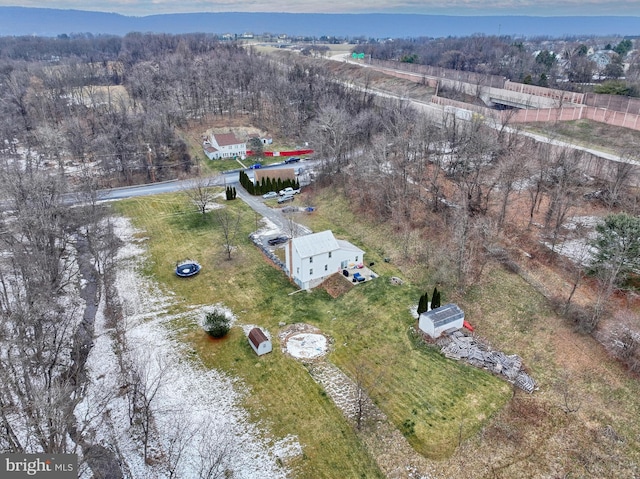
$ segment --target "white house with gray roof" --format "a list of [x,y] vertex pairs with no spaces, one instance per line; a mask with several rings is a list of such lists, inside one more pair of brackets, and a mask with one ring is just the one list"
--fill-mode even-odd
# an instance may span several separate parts
[[310,289],[318,285],[329,276],[340,271],[363,263],[364,251],[347,241],[336,239],[331,231],[325,231],[291,239],[285,249],[286,263],[291,278],[301,289]]
[[206,155],[210,160],[224,158],[230,158],[239,157],[243,159],[247,153],[246,143],[238,139],[233,132],[225,133],[212,134],[203,141],[203,148]]

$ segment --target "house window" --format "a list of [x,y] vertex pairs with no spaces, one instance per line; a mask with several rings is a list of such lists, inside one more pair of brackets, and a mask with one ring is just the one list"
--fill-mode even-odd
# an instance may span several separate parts
[[300,272],[300,269],[301,268],[297,267],[297,272],[296,272],[299,276]]
[[332,256],[332,252],[328,252],[328,257],[331,258]]
[[308,270],[310,271],[309,274],[312,275],[313,275],[313,269]]
[[324,268],[325,271],[328,271],[328,265],[325,265]]
[[357,264],[358,260],[358,256],[355,257],[355,261]]
[[313,257],[310,257],[309,260],[310,263],[313,263]]

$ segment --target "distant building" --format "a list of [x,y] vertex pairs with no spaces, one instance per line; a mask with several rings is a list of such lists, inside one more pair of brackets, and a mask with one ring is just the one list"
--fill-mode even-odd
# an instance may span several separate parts
[[419,329],[433,338],[437,338],[445,331],[449,329],[462,329],[464,322],[464,312],[455,304],[447,304],[420,314],[419,321]]
[[272,343],[261,329],[256,327],[249,332],[248,336],[248,340],[253,350],[260,356],[268,353],[272,351]]
[[296,177],[294,168],[279,168],[275,169],[258,169],[254,171],[255,182],[258,184],[264,179],[269,178],[272,180],[290,180],[295,181]]
[[210,160],[223,158],[246,157],[247,150],[246,143],[238,139],[233,132],[228,133],[212,134],[203,141],[203,148],[206,155]]
[[[246,137],[250,140],[257,139],[264,145],[269,145],[273,143],[273,139],[271,136],[267,135],[263,136],[261,133],[257,132],[251,132],[246,135]],[[248,142],[251,143],[251,141]]]

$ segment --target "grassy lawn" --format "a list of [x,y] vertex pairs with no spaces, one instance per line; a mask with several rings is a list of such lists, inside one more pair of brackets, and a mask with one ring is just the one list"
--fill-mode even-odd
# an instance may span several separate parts
[[[130,217],[148,240],[150,258],[145,271],[179,299],[177,308],[186,310],[193,305],[222,303],[233,311],[241,324],[257,324],[267,329],[273,337],[274,353],[258,358],[251,350],[241,330],[235,327],[225,340],[212,341],[191,321],[178,321],[173,325],[206,366],[219,368],[241,379],[250,391],[245,404],[252,415],[277,437],[295,434],[303,445],[304,455],[292,464],[297,477],[380,477],[380,473],[349,424],[307,372],[304,365],[282,354],[277,336],[281,323],[305,322],[318,327],[332,339],[333,344],[329,359],[353,377],[356,370],[365,371],[364,383],[373,399],[419,452],[430,458],[441,459],[451,455],[460,441],[475,434],[508,401],[512,387],[488,373],[445,359],[436,351],[417,342],[411,333],[414,322],[408,309],[422,293],[420,284],[390,285],[389,276],[402,274],[394,265],[382,261],[392,244],[377,239],[385,233],[365,234],[376,230],[355,220],[345,206],[336,200],[330,209],[322,198],[315,198],[321,212],[302,217],[316,232],[330,227],[339,238],[348,239],[367,251],[367,261],[375,261],[379,279],[355,287],[335,300],[322,290],[291,295],[296,289],[279,270],[275,269],[248,240],[248,235],[255,227],[255,216],[241,200],[225,203],[225,212],[242,215],[231,261],[227,260],[222,247],[221,233],[212,212],[203,216],[191,209],[184,197],[167,195],[119,202],[115,207],[121,213]],[[174,276],[175,262],[188,257],[198,260],[204,267],[198,276],[185,280]]]

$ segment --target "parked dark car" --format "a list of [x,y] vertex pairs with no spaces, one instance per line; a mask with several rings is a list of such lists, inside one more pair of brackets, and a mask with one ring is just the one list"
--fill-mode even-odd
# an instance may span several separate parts
[[275,237],[268,240],[268,244],[272,246],[278,245],[281,244],[285,243],[290,239],[286,236],[277,236],[279,237]]
[[300,158],[298,157],[291,157],[284,160],[284,163],[287,164],[295,163],[300,161]]
[[253,170],[262,168],[262,165],[260,163],[256,163],[252,165],[248,168],[250,169],[254,169]]

